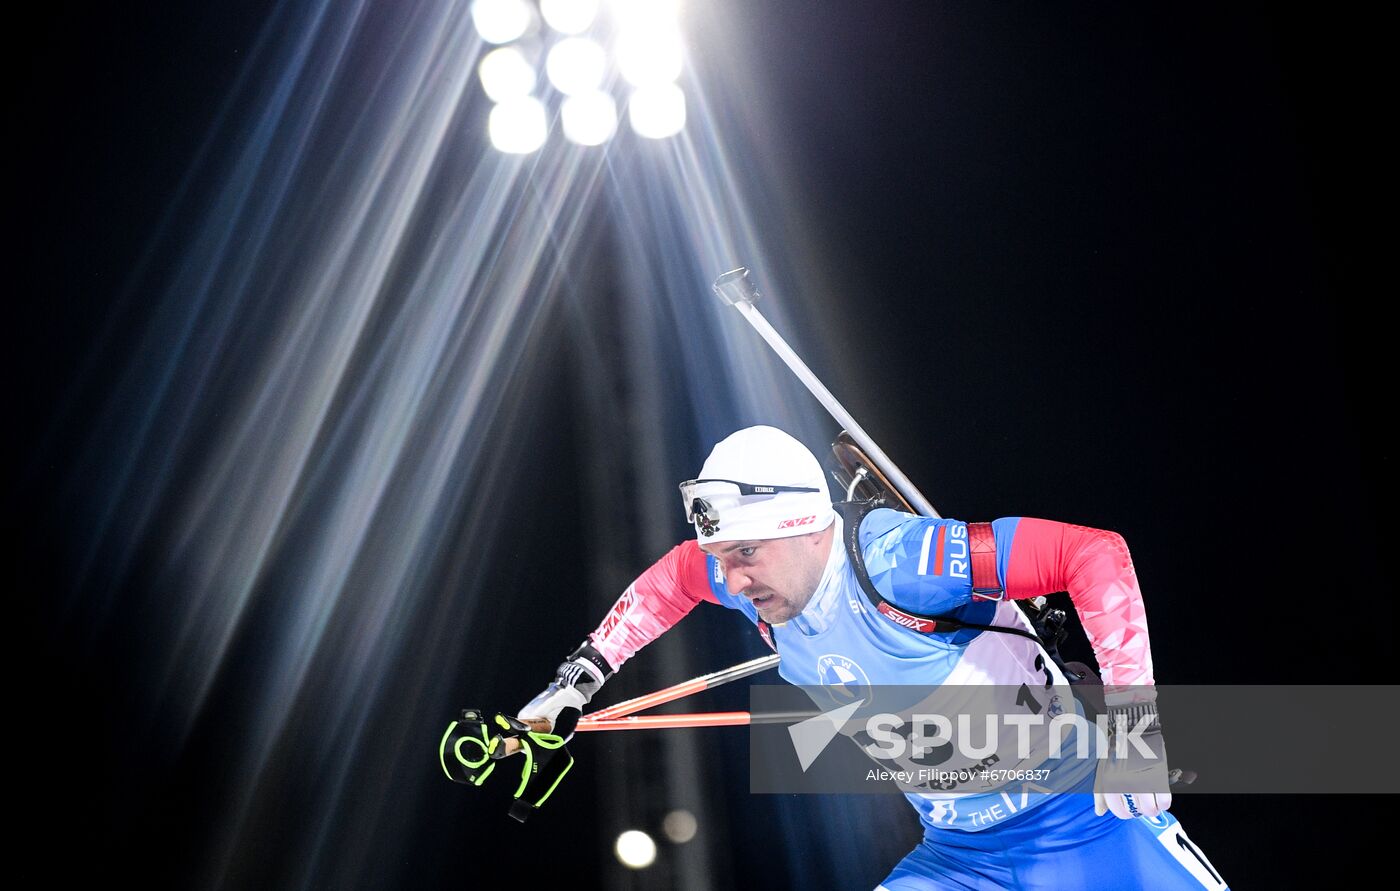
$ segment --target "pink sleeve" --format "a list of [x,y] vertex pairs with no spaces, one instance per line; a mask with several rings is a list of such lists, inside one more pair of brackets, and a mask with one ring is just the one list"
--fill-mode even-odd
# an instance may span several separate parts
[[1105,687],[1154,685],[1153,672],[1145,609],[1129,550],[1122,536],[1115,532],[1032,518],[1021,518],[1016,528],[1007,567],[1006,596],[1017,599],[1067,590],[1096,655]]
[[645,571],[629,585],[590,637],[593,645],[615,671],[644,646],[672,627],[702,600],[716,601],[709,587],[706,556],[691,539],[675,547]]

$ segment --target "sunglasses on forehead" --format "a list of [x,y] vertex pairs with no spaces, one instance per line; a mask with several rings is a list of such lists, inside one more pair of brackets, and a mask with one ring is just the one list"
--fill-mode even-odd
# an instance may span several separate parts
[[736,487],[739,496],[767,495],[790,492],[795,493],[818,493],[820,489],[812,487],[760,484],[753,484],[727,479],[697,479],[681,483],[680,488],[687,511],[687,521],[693,524],[697,523],[697,518],[703,534],[712,535],[718,529],[719,513],[709,501],[697,495],[698,488],[703,484],[727,484]]

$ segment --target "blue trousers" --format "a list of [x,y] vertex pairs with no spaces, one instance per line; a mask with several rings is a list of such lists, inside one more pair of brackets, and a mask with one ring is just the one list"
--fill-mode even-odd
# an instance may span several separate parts
[[1099,816],[1093,812],[1092,777],[1072,793],[1062,794],[1002,824],[977,832],[927,829],[923,842],[902,860],[879,887],[888,891],[923,891],[952,888],[991,891],[1018,889],[1022,891],[1139,891],[1144,888],[1153,891],[1229,891],[1224,880],[1169,813],[1159,817],[1124,820],[1110,814]]

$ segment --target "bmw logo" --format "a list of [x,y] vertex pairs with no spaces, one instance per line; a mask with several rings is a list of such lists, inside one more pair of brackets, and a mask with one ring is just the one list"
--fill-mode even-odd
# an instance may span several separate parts
[[857,662],[838,654],[828,654],[820,657],[817,662],[818,683],[827,689],[828,695],[839,704],[846,704],[866,697],[871,684],[867,675]]

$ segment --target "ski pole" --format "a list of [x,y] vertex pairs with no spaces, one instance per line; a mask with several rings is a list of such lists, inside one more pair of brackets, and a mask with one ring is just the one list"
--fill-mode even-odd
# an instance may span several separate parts
[[[676,700],[696,692],[714,688],[726,683],[755,674],[777,665],[780,660],[779,654],[772,654],[682,682],[678,684],[601,709],[581,718],[580,723],[623,717],[648,708]],[[589,728],[594,729],[613,729],[609,728]]]
[[744,726],[756,724],[798,722],[819,716],[821,712],[762,713],[757,715],[743,711],[665,715],[636,715],[605,719],[595,719],[592,715],[579,719],[575,732],[596,731],[656,729],[678,729],[723,726]]
[[749,270],[744,266],[719,275],[712,288],[723,302],[736,308],[834,418],[854,439],[904,498],[924,516],[937,518],[941,515],[853,418],[753,305],[760,295],[749,278]]
[[596,718],[591,715],[580,719],[575,728],[576,732],[620,730],[667,729],[726,726],[744,726],[751,723],[751,714],[747,712],[717,712],[698,714],[627,716],[612,718]]

